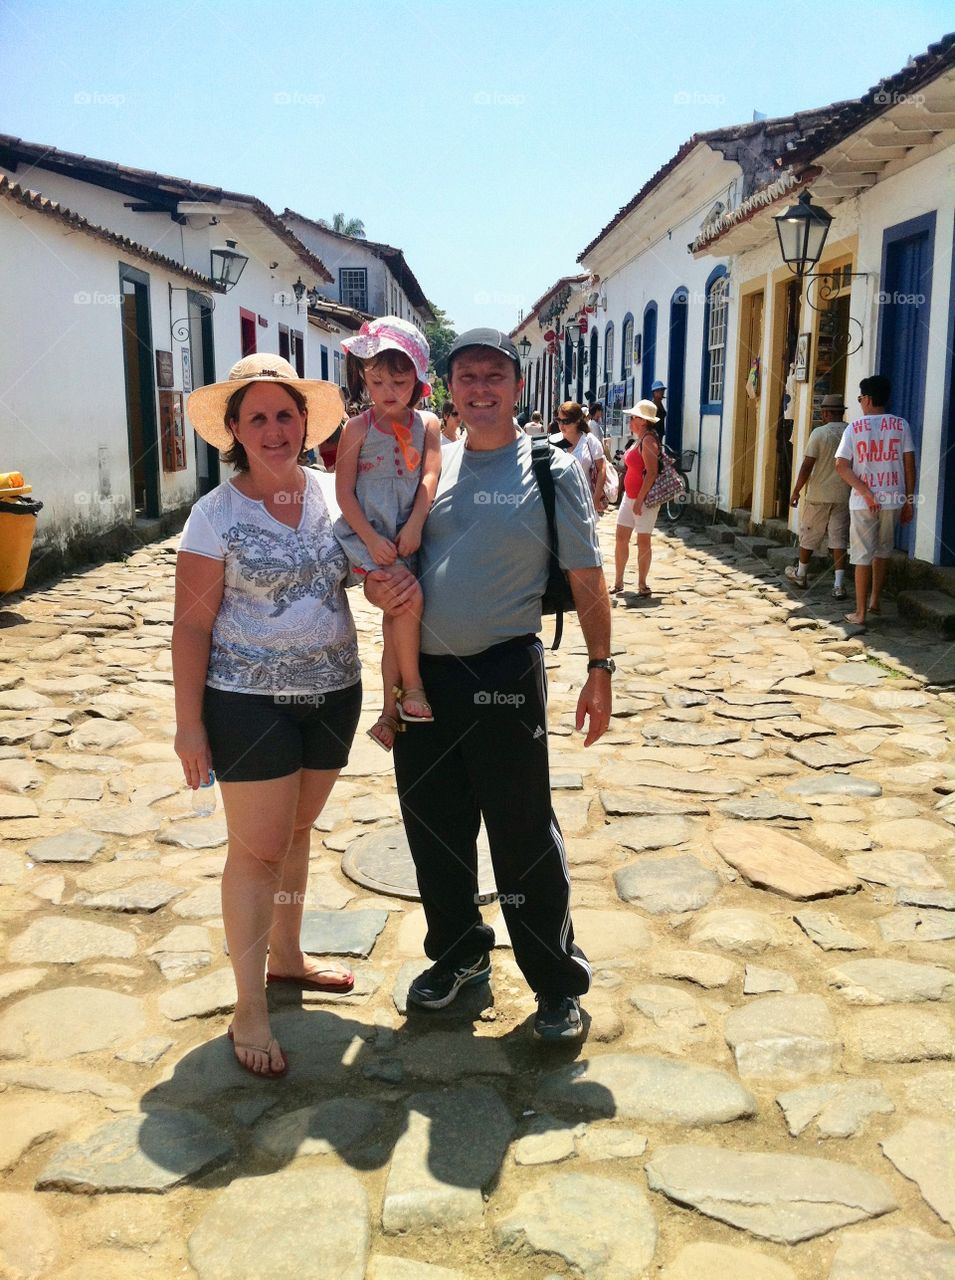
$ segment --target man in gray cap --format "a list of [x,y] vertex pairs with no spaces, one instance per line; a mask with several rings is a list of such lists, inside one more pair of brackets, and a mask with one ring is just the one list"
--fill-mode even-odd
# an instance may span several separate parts
[[801,510],[799,528],[799,564],[785,567],[785,576],[798,589],[808,588],[808,568],[812,553],[827,543],[833,559],[835,578],[832,594],[837,600],[846,599],[847,592],[844,582],[849,529],[849,487],[836,472],[835,455],[845,429],[843,395],[834,393],[823,396],[820,408],[822,423],[811,432],[791,496],[791,507],[798,507],[801,491],[806,487],[806,497]]
[[[590,988],[591,967],[575,942],[570,913],[570,885],[563,839],[552,805],[548,761],[544,650],[538,635],[550,556],[550,539],[544,505],[532,462],[534,442],[513,427],[512,411],[521,389],[520,358],[510,338],[495,329],[474,329],[458,337],[448,353],[448,387],[468,426],[465,447],[448,451],[420,547],[419,574],[424,593],[421,668],[434,714],[432,724],[409,724],[394,745],[398,793],[427,923],[424,950],[433,963],[409,986],[408,1006],[436,1010],[450,1004],[462,988],[490,980],[494,931],[480,918],[476,843],[482,818],[487,832],[498,895],[517,963],[537,998],[534,1037],[557,1042],[578,1039],[583,1031],[578,998]],[[572,456],[551,450],[549,460],[554,485],[558,560],[568,576],[589,659],[575,719],[579,731],[588,720],[587,747],[607,730],[611,707],[610,604],[602,569],[593,503],[583,473]],[[368,597],[392,614],[402,606],[403,578],[382,584],[369,574]]]

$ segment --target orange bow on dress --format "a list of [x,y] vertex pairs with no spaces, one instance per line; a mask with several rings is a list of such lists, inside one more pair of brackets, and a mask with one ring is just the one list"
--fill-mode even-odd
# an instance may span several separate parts
[[[421,462],[421,454],[412,444],[412,429],[411,424],[405,425],[395,422],[392,426],[394,436],[402,455],[407,471],[412,472],[417,470]],[[411,419],[412,424],[415,417],[412,412]]]

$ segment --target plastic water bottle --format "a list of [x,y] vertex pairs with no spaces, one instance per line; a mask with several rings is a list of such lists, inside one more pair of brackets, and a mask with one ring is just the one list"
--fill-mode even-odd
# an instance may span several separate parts
[[193,815],[197,817],[207,817],[212,815],[216,808],[215,775],[211,769],[206,780],[202,781],[197,789],[193,790],[191,802]]

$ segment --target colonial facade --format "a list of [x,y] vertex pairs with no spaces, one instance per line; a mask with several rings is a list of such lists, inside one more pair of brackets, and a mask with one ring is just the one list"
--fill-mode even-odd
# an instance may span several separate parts
[[[733,285],[728,316],[738,355],[729,365],[724,410],[732,426],[732,453],[727,481],[720,491],[723,505],[749,512],[754,525],[778,519],[796,524],[788,502],[793,460],[798,463],[826,392],[843,393],[852,419],[861,378],[878,371],[891,378],[891,410],[910,420],[920,477],[915,521],[899,532],[899,547],[932,564],[955,565],[955,425],[953,421],[953,241],[955,237],[955,38],[950,37],[854,102],[839,105],[795,147],[779,154],[775,178],[699,234],[690,247],[697,260],[712,266],[715,258],[730,258]],[[773,220],[805,192],[833,217],[820,261],[801,282],[783,265]]]
[[[953,386],[955,186],[955,36],[948,36],[861,98],[778,119],[694,135],[580,253],[586,275],[561,277],[512,331],[516,340],[528,340],[524,399],[549,417],[560,398],[603,400],[611,439],[618,444],[625,429],[618,410],[647,395],[655,378],[667,384],[667,443],[697,453],[691,483],[702,498],[757,525],[796,528],[789,498],[793,473],[826,392],[844,392],[852,416],[860,378],[881,371],[894,383],[892,408],[913,424],[920,475],[916,521],[900,534],[900,546],[932,564],[955,564],[955,390]],[[834,216],[821,260],[802,281],[784,265],[773,220],[805,190]]]
[[[0,323],[7,336],[0,403],[0,470],[20,469],[45,505],[38,523],[34,559],[50,570],[106,542],[149,536],[221,479],[219,457],[190,429],[184,403],[193,387],[221,379],[239,358],[259,350],[288,358],[301,375],[343,382],[341,339],[374,314],[368,304],[386,301],[373,293],[360,308],[338,298],[340,276],[282,218],[253,196],[102,161],[0,135]],[[220,283],[221,248],[233,256],[233,279]],[[401,260],[392,279],[414,279],[399,250],[389,251]]]
[[344,235],[287,208],[281,217],[292,232],[327,265],[332,276],[331,282],[319,285],[319,292],[330,301],[375,315],[396,315],[411,322],[423,331],[426,323],[436,319],[420,285],[407,263],[401,250],[388,245]]

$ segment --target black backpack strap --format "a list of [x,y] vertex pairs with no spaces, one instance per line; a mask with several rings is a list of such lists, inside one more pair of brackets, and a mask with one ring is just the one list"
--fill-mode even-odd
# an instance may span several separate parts
[[[552,579],[561,572],[557,556],[556,507],[555,487],[551,465],[552,447],[549,440],[545,437],[532,439],[532,467],[541,495],[548,526],[550,553],[549,575]],[[555,615],[555,634],[552,649],[557,649],[562,638],[563,624],[563,610],[558,610]]]

